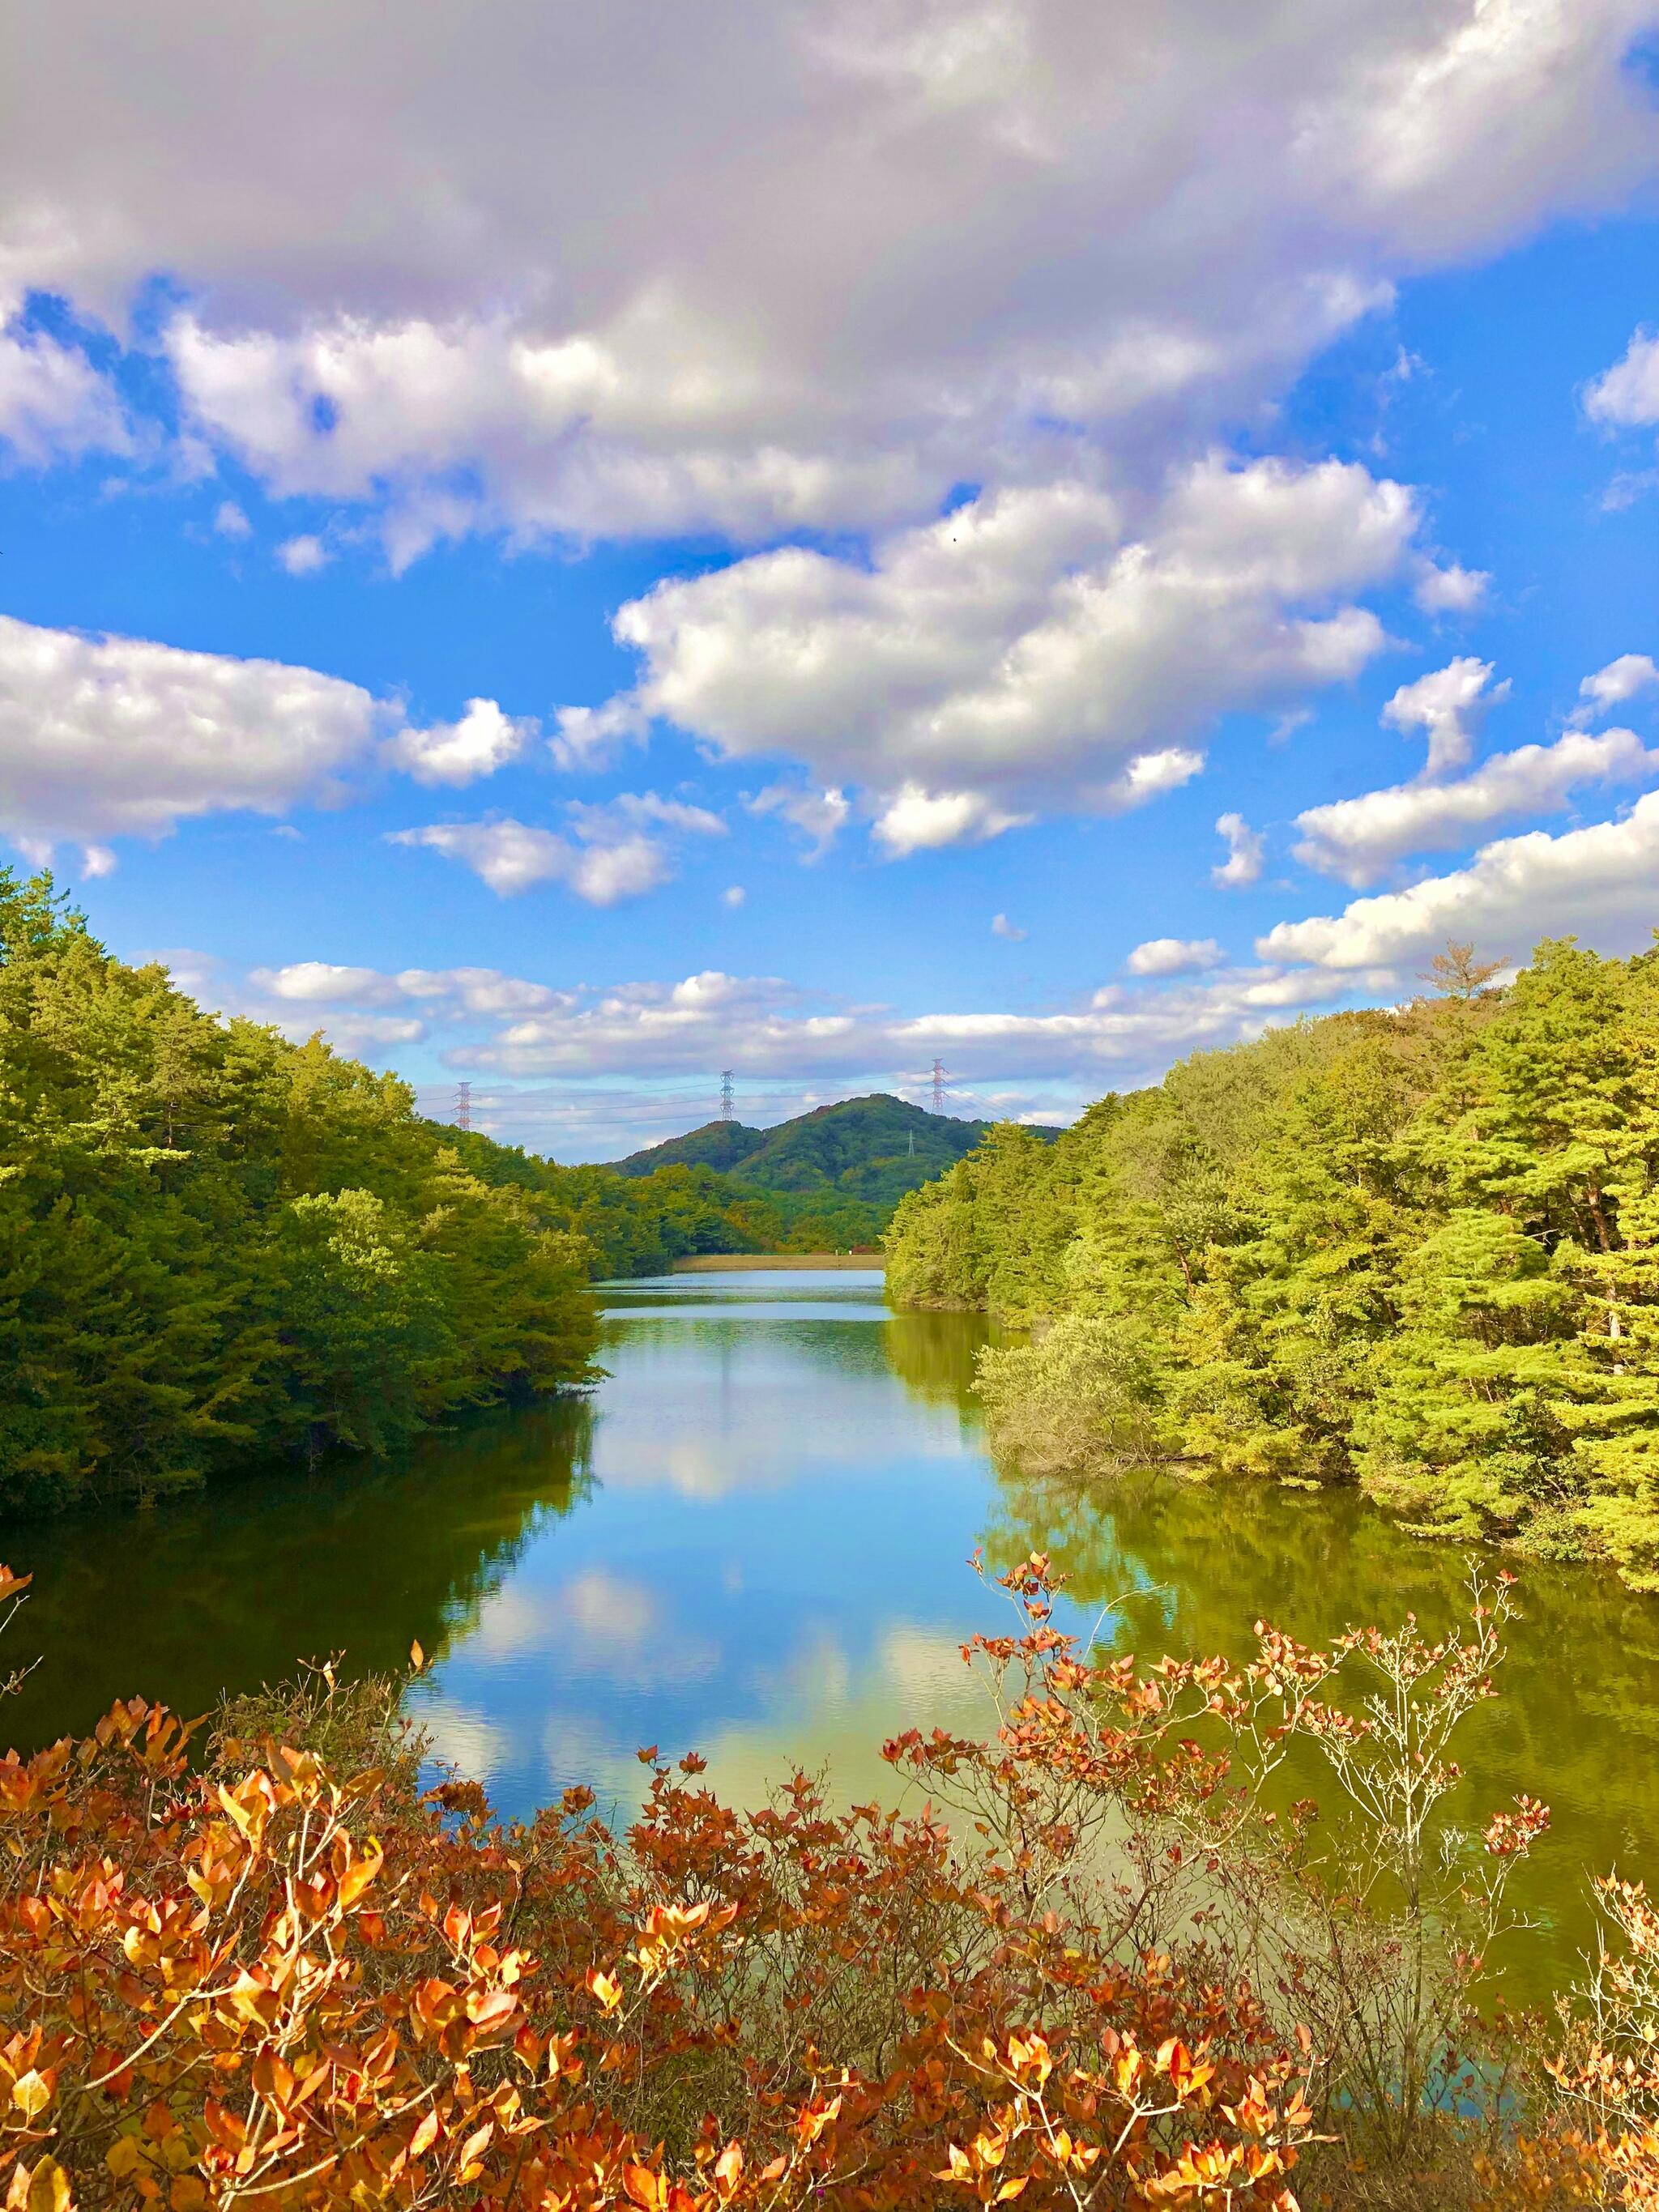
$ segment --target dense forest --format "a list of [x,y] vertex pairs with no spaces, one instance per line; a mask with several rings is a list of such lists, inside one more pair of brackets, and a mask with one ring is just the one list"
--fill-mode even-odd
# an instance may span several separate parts
[[685,1167],[631,1181],[592,1168],[562,1169],[419,1118],[407,1085],[335,1054],[319,1037],[295,1046],[270,1028],[205,1014],[156,966],[134,968],[112,957],[41,876],[26,883],[0,872],[0,1510],[50,1510],[83,1497],[173,1490],[260,1455],[314,1455],[335,1443],[383,1452],[435,1417],[494,1397],[537,1393],[588,1376],[597,1334],[591,1277],[648,1270],[690,1251],[757,1249],[763,1236],[720,1178]]
[[1609,1559],[1635,1588],[1659,1589],[1659,952],[1605,959],[1567,939],[1544,943],[1507,988],[1462,945],[1436,960],[1431,992],[1403,1007],[1330,1015],[1187,1060],[1155,1088],[1103,1098],[1052,1146],[1006,1125],[937,1182],[902,1200],[889,1236],[890,1290],[902,1302],[983,1308],[1032,1327],[1030,1343],[986,1353],[979,1381],[994,1432],[1032,1468],[1166,1463],[1197,1475],[1240,1470],[1304,1486],[1354,1481],[1425,1534],[1502,1537],[1537,1555]]
[[733,1120],[719,1120],[613,1164],[617,1173],[633,1177],[660,1171],[667,1164],[703,1167],[727,1176],[735,1191],[763,1198],[769,1215],[771,1244],[782,1251],[837,1250],[872,1244],[881,1238],[899,1199],[949,1169],[981,1141],[992,1124],[927,1111],[891,1094],[878,1093],[835,1102],[762,1131]]

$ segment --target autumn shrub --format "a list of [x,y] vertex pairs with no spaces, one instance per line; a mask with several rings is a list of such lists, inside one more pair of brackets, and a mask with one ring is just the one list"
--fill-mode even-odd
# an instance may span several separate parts
[[[138,1698],[113,1708],[88,1739],[1,1760],[0,2183],[9,2212],[137,2206],[604,2208],[672,2212],[1027,2203],[1043,2208],[1274,2206],[1462,2201],[1400,2193],[1403,2176],[1455,2172],[1474,2188],[1595,2186],[1577,2203],[1626,2203],[1649,2111],[1639,2095],[1584,2108],[1581,2080],[1634,2059],[1650,1993],[1643,1969],[1564,2020],[1562,2052],[1502,2130],[1442,2081],[1474,2024],[1467,1929],[1501,1922],[1504,1874],[1535,1834],[1542,1811],[1524,1800],[1459,1854],[1440,1846],[1451,1735],[1490,1685],[1507,1599],[1478,1588],[1470,1629],[1437,1641],[1360,1632],[1323,1654],[1261,1627],[1250,1661],[1094,1662],[1054,1623],[1048,1564],[1034,1557],[1004,1579],[1017,1611],[1009,1632],[965,1647],[998,1704],[988,1738],[908,1732],[885,1747],[921,1809],[836,1808],[799,1773],[749,1813],[720,1803],[692,1754],[672,1765],[650,1751],[643,1810],[619,1833],[576,1789],[527,1825],[498,1825],[474,1784],[420,1787],[388,1683],[350,1688],[329,1667],[223,1711],[200,1733]],[[1273,1817],[1266,1786],[1299,1747],[1326,1758],[1360,1826],[1320,1855],[1304,1816]],[[1621,1888],[1609,1898],[1638,1949],[1653,1931]],[[1332,1692],[1354,1664],[1378,1686],[1350,1711]],[[1368,1835],[1372,1893],[1353,1893]],[[1378,1962],[1405,1958],[1383,2002]]]

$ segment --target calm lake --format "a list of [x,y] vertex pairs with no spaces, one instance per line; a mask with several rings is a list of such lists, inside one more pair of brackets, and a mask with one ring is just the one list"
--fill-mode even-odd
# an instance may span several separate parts
[[[1394,1622],[1409,1607],[1437,1630],[1456,1613],[1464,1566],[1456,1553],[1417,1545],[1353,1498],[1142,1479],[1059,1493],[990,1463],[968,1386],[988,1324],[972,1316],[889,1313],[878,1274],[758,1273],[667,1278],[608,1287],[603,1359],[611,1376],[587,1401],[479,1418],[424,1442],[404,1465],[254,1480],[143,1511],[0,1530],[0,1553],[37,1580],[3,1657],[42,1662],[0,1714],[0,1730],[26,1748],[89,1724],[116,1695],[138,1691],[195,1713],[216,1691],[292,1675],[296,1659],[340,1651],[356,1668],[396,1668],[416,1638],[435,1662],[410,1697],[438,1753],[483,1781],[502,1811],[524,1813],[579,1780],[613,1806],[636,1797],[639,1746],[704,1752],[719,1789],[751,1800],[795,1763],[828,1767],[840,1792],[891,1796],[879,1741],[907,1724],[978,1725],[986,1711],[957,1655],[964,1634],[1007,1624],[1006,1606],[965,1565],[980,1545],[994,1567],[1042,1547],[1071,1572],[1074,1613],[1116,1650],[1244,1652],[1261,1614],[1310,1642],[1352,1620]],[[1589,1935],[1583,1869],[1659,1875],[1659,1606],[1585,1572],[1530,1569],[1501,1699],[1476,1716],[1462,1746],[1470,1824],[1523,1788],[1552,1804],[1555,1826],[1527,1873],[1525,1903],[1546,1923],[1515,1956],[1517,1994],[1568,1973]]]

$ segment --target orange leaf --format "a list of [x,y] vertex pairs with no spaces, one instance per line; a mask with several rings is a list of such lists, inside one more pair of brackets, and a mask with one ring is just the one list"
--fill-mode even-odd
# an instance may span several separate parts
[[624,2167],[623,2180],[627,2196],[645,2212],[657,2212],[665,2194],[659,2178],[641,2166],[630,2163]]

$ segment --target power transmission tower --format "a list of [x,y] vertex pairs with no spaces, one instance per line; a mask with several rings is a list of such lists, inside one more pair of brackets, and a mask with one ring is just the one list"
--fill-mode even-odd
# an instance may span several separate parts
[[720,1119],[728,1121],[733,1119],[733,1071],[727,1069],[721,1072]]
[[947,1078],[946,1071],[941,1059],[936,1058],[933,1065],[932,1076],[932,1110],[937,1115],[943,1113]]
[[471,1083],[464,1079],[457,1084],[454,1120],[456,1127],[470,1133],[471,1128]]

